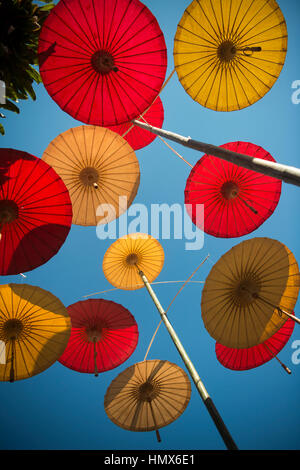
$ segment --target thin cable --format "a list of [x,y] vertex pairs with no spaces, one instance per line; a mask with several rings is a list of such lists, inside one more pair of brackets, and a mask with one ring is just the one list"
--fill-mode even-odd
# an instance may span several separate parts
[[[93,293],[86,295],[84,295],[83,298],[86,298],[92,296],[101,294],[118,290],[122,290],[124,289],[114,288],[112,289],[105,290],[98,292]],[[187,282],[183,280],[174,280],[172,281],[162,281],[150,283],[151,285],[158,284],[180,283],[182,283]],[[205,281],[188,281],[191,283],[199,283],[204,284]],[[136,284],[134,287],[144,286],[143,282],[139,284]]]
[[[145,113],[149,110],[163,90],[169,82],[175,72],[175,67],[172,72],[171,72],[169,76],[162,86],[160,91],[151,104],[140,116],[141,117],[143,117]],[[122,135],[123,138],[131,131],[134,126],[134,124],[132,124]]]
[[[199,269],[205,262],[210,256],[209,253],[204,260],[201,263],[189,277],[185,282],[183,286],[181,287],[172,300],[165,312],[165,314],[166,314],[177,297],[182,290],[188,282],[193,282],[189,280],[196,274],[196,273]],[[158,331],[162,322],[162,320],[161,319],[151,339],[145,355],[144,360],[145,361],[148,355],[153,342]],[[196,282],[198,281],[193,281]]]

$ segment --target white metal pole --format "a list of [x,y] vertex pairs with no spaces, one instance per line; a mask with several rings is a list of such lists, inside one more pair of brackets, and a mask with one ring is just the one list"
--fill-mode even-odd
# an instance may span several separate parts
[[153,301],[179,353],[186,366],[195,385],[205,405],[217,428],[228,450],[238,450],[236,445],[222,419],[211,398],[208,393],[195,368],[171,324],[165,312],[151,286],[147,278],[143,272],[139,269],[139,274]]
[[212,155],[245,168],[251,170],[276,178],[293,185],[300,186],[300,169],[298,168],[285,165],[265,160],[234,152],[227,149],[195,140],[190,137],[185,137],[181,135],[155,127],[137,120],[132,120],[133,124],[141,128],[149,131],[155,134],[197,151]]

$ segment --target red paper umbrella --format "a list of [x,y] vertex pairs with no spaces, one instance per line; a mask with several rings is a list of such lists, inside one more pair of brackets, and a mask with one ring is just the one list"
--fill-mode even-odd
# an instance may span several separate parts
[[56,254],[68,235],[72,221],[72,207],[68,191],[64,183],[54,170],[46,163],[40,159],[22,151],[4,148],[0,150],[0,227],[1,232],[0,249],[0,275],[10,275],[29,271],[43,264]]
[[[255,368],[273,359],[274,357],[279,360],[276,356],[288,342],[293,332],[295,323],[292,319],[288,319],[282,327],[272,336],[264,342],[252,347],[239,349],[226,347],[217,342],[215,348],[217,359],[223,366],[229,369],[239,371]],[[279,361],[285,370],[290,373],[290,370],[283,364]]]
[[[204,155],[193,168],[186,183],[185,194],[185,201],[187,211],[196,225],[207,233],[216,237],[230,238],[243,236],[257,229],[267,218],[271,216],[277,205],[281,194],[281,181],[254,171],[243,168],[210,155]],[[220,146],[226,149],[253,157],[271,161],[275,161],[271,155],[261,147],[251,143],[241,142],[234,142]],[[197,217],[199,204],[204,205],[204,218]]]
[[[108,126],[110,129],[124,137],[134,150],[138,150],[152,143],[157,136],[151,132],[132,125],[132,123],[126,123],[118,126]],[[143,116],[144,119],[147,123],[155,127],[161,128],[163,123],[164,117],[164,111],[162,103],[160,97],[157,97],[155,101]],[[131,131],[127,132],[129,128]],[[144,120],[141,117],[142,122]]]
[[67,309],[70,316],[72,325],[71,334],[67,347],[59,360],[64,366],[76,371],[86,373],[93,373],[97,376],[99,372],[103,372],[114,368],[118,366],[128,359],[135,349],[138,341],[138,329],[136,321],[129,311],[121,305],[114,302],[102,299],[90,299],[70,305]]
[[130,121],[145,111],[160,91],[165,77],[167,62],[167,55],[164,37],[156,19],[146,6],[137,0],[60,0],[44,22],[40,35],[38,52],[41,76],[48,93],[62,109],[76,119],[85,123],[103,126],[115,125]]

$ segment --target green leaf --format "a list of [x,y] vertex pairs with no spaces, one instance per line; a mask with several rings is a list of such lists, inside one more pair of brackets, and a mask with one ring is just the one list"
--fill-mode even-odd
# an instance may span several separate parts
[[5,104],[1,104],[1,108],[14,112],[18,114],[20,113],[20,111],[18,107],[12,102],[10,100],[6,99],[6,103]]
[[36,95],[31,85],[27,85],[26,88],[26,90],[32,99],[33,100],[35,101],[36,99]]
[[39,10],[43,12],[45,11],[49,11],[53,8],[54,8],[55,5],[53,4],[47,4],[47,5],[40,7],[40,9]]
[[0,133],[1,135],[5,135],[5,131],[3,126],[4,125],[0,124]]
[[40,74],[30,65],[29,66],[27,70],[27,74],[37,83],[41,83],[42,81]]

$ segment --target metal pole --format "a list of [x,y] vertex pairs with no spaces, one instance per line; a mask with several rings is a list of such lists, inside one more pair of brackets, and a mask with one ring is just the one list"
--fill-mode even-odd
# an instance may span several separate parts
[[239,450],[224,423],[213,402],[199,376],[194,366],[181,343],[166,314],[144,273],[139,269],[139,274],[153,301],[178,351],[186,366],[205,405],[217,428],[228,450]]
[[293,185],[300,186],[300,169],[298,168],[285,165],[269,161],[230,151],[230,150],[195,140],[190,137],[185,137],[178,134],[155,127],[137,120],[132,120],[133,124],[141,128],[149,131],[157,135],[161,136],[187,147],[207,154],[212,155],[245,168],[251,170],[276,178]]

